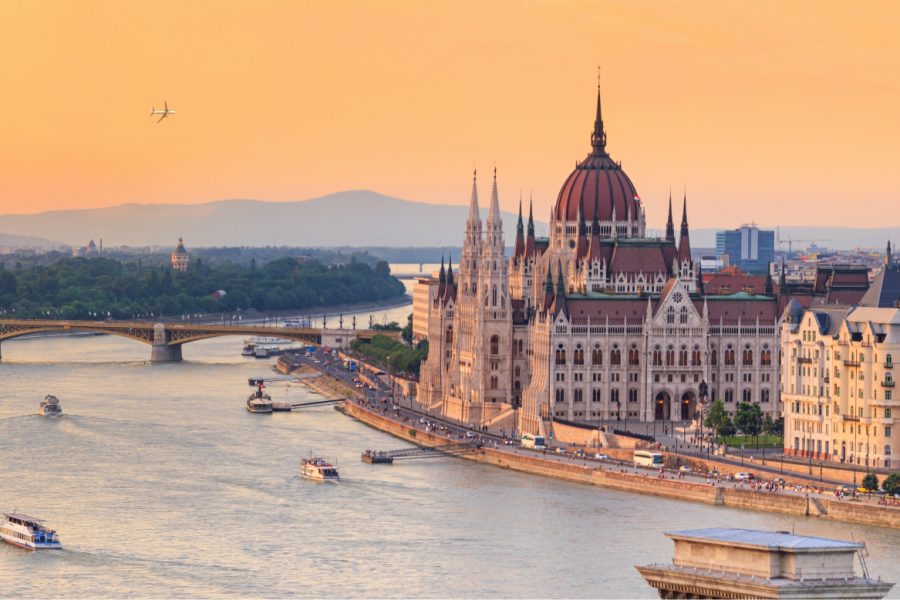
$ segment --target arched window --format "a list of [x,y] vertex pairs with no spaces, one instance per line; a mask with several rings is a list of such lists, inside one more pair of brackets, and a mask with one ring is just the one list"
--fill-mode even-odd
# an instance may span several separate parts
[[490,381],[490,388],[496,390],[498,387],[498,377],[496,376],[491,376]]
[[640,365],[640,353],[636,345],[631,345],[633,346],[629,349],[628,358],[628,364],[633,366]]
[[735,363],[735,352],[730,343],[726,348],[724,355],[724,364],[728,366],[733,366]]
[[584,365],[584,351],[579,343],[574,351],[573,356],[573,363],[576,365]]
[[686,346],[681,346],[678,356],[678,366],[687,366],[688,362],[688,352]]
[[687,324],[688,322],[688,314],[687,307],[683,305],[680,311],[680,324]]
[[446,332],[445,340],[447,344],[453,343],[452,342],[453,337],[452,332],[452,327],[449,327]]
[[557,365],[566,365],[566,352],[563,346],[561,345],[555,350],[555,361]]
[[751,402],[751,390],[748,388],[742,390],[742,401],[747,403]]
[[770,392],[768,388],[763,388],[761,391],[761,403],[768,403],[770,399]]
[[700,351],[699,346],[695,345],[692,350],[691,357],[691,366],[701,366],[701,355]]
[[888,444],[884,446],[884,455],[889,457],[892,453],[892,448],[890,444]]
[[491,354],[499,354],[499,336],[495,335],[490,338],[490,348]]
[[497,290],[496,286],[492,286],[492,306],[496,307],[497,305]]
[[764,345],[760,353],[760,364],[763,366],[771,366],[771,351],[768,346],[769,345]]
[[718,355],[717,348],[714,344],[710,348],[709,358],[711,366],[717,366],[718,362]]
[[662,353],[660,345],[656,345],[653,351],[652,356],[652,362],[654,366],[662,366]]
[[516,366],[514,370],[514,373],[515,377],[520,377],[520,374],[521,370],[519,366]]
[[592,364],[598,366],[603,364],[602,351],[599,346],[595,346],[592,351]]
[[615,346],[610,353],[610,364],[616,366],[620,365],[621,361],[621,354],[620,350]]
[[892,366],[893,363],[891,354],[887,354],[886,357],[886,365],[891,366]]
[[666,358],[665,360],[666,366],[674,366],[675,362],[675,354],[673,346],[669,345],[666,351]]
[[742,361],[743,365],[748,366],[753,366],[753,352],[749,345],[744,348],[742,355]]
[[666,319],[667,324],[674,324],[675,320],[675,318],[674,307],[670,306],[667,310]]

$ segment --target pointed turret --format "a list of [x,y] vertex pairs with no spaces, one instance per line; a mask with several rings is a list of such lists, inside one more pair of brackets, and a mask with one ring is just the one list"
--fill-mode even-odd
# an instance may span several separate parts
[[668,241],[675,242],[674,224],[673,219],[672,202],[671,189],[670,187],[669,197],[668,214],[668,218],[666,226],[666,235],[665,239]]
[[562,312],[568,317],[566,297],[566,288],[562,265],[562,261],[558,261],[558,268],[556,290],[553,302],[553,307],[552,314],[555,316]]
[[446,275],[444,258],[442,255],[441,267],[439,273],[439,284],[437,293],[437,297],[442,299],[446,284]]
[[779,295],[786,293],[786,271],[784,257],[782,260],[780,275],[779,278]]
[[523,218],[522,213],[522,204],[521,193],[520,196],[519,208],[516,235],[514,250],[514,258],[517,260],[524,255],[525,246]]
[[446,281],[442,297],[444,303],[450,300],[455,300],[456,298],[457,292],[452,269],[452,257],[448,263],[448,267]]
[[554,285],[552,277],[552,267],[548,264],[544,289],[544,297],[542,305],[542,310],[547,312],[551,308],[554,296]]
[[486,243],[488,251],[496,255],[502,255],[504,247],[503,241],[502,222],[500,214],[498,189],[497,180],[497,170],[495,166],[493,173],[491,198],[488,216],[485,224],[486,228]]
[[680,262],[692,262],[691,257],[691,253],[689,237],[689,231],[687,218],[686,199],[686,191],[685,191],[683,203],[683,212],[678,250],[678,258]]
[[586,223],[584,219],[584,212],[581,206],[579,206],[578,213],[578,234],[576,252],[576,260],[580,261],[587,255],[589,242],[588,232]]
[[447,273],[446,282],[448,286],[454,286],[455,288],[455,284],[454,277],[452,267],[452,254],[448,262],[448,269]]
[[470,199],[469,210],[467,219],[467,223],[471,223],[477,220],[480,224],[480,214],[478,201],[477,182],[477,169],[473,173],[473,178],[472,189]]
[[529,205],[529,214],[527,228],[527,233],[525,243],[525,257],[532,256],[535,252],[535,233],[533,215],[533,199],[530,194]]
[[478,275],[480,268],[483,243],[482,232],[482,224],[478,202],[477,179],[477,171],[474,171],[468,216],[466,222],[466,230],[459,269],[459,276],[463,293],[468,296],[474,295],[477,288]]

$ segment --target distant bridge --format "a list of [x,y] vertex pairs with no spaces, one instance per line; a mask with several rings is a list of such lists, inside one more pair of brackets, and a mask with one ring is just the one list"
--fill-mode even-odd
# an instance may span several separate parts
[[383,331],[373,330],[278,327],[278,328],[248,325],[237,326],[208,324],[159,323],[115,321],[44,320],[0,319],[0,342],[23,336],[48,332],[94,332],[121,336],[151,345],[151,362],[169,362],[182,360],[182,344],[217,337],[238,335],[249,336],[266,336],[298,341],[321,346],[347,347],[352,339],[369,339],[379,334],[399,340],[400,331]]

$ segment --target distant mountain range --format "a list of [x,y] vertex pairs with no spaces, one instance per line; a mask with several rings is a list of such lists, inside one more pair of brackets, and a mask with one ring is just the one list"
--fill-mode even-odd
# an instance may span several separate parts
[[[76,247],[85,245],[91,239],[103,239],[106,247],[122,245],[135,246],[174,245],[181,235],[187,247],[220,246],[383,246],[394,247],[417,246],[456,246],[461,244],[468,207],[464,205],[438,205],[402,200],[363,190],[341,192],[305,201],[273,202],[250,200],[226,200],[196,205],[171,205],[126,204],[107,208],[54,211],[29,215],[0,215],[0,231],[50,238]],[[504,233],[509,244],[514,241],[517,215],[503,211]],[[538,234],[546,235],[547,225],[538,224]],[[482,199],[482,217],[486,216],[486,200]]]
[[[188,248],[217,246],[418,247],[460,246],[468,206],[430,204],[399,199],[364,190],[341,192],[303,201],[273,202],[250,200],[226,200],[194,205],[150,204],[125,204],[107,208],[54,211],[28,215],[0,215],[0,246],[39,246],[47,248],[65,244],[76,247],[85,245],[91,239],[104,241],[104,246],[172,246],[182,235]],[[883,248],[888,238],[900,243],[900,226],[867,229],[839,227],[781,227],[781,240],[794,239],[794,251],[804,249],[814,239],[820,246],[839,249],[866,248]],[[691,230],[692,246],[715,247],[715,228]],[[515,237],[516,215],[503,211],[505,241],[511,246]],[[547,236],[547,224],[536,222],[538,236]],[[486,215],[487,198],[482,198],[482,218]]]

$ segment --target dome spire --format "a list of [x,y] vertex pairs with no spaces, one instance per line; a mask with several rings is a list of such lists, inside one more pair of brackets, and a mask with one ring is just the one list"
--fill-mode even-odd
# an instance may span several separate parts
[[594,128],[591,139],[593,150],[593,154],[602,156],[606,154],[605,148],[606,144],[606,134],[603,125],[600,86],[600,68],[598,65],[597,80],[597,104]]

